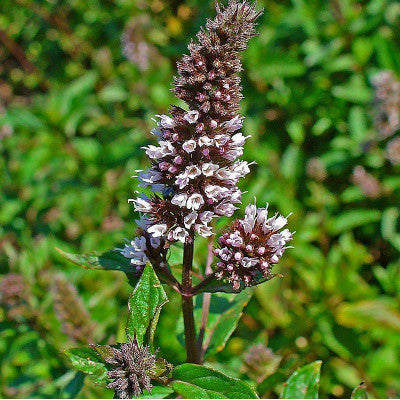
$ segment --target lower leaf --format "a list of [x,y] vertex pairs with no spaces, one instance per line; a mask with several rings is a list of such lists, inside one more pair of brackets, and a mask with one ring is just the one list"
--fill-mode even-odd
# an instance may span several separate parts
[[105,384],[107,381],[107,369],[106,365],[104,361],[98,353],[93,349],[88,346],[84,346],[84,347],[65,350],[64,352],[68,357],[75,368],[80,371],[84,373],[89,375],[92,380],[97,384]]
[[258,398],[257,393],[246,383],[238,379],[232,378],[225,375],[220,372],[204,366],[192,364],[183,364],[173,369],[173,377],[172,388],[179,394],[185,398],[202,399],[218,399],[222,398],[239,399],[253,399]]
[[281,395],[281,399],[317,399],[318,395],[320,376],[320,372],[322,361],[316,361],[300,368],[291,375],[287,381]]

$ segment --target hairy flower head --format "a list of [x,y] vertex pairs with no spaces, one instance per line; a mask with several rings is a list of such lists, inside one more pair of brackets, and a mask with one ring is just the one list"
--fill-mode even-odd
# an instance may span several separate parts
[[[157,359],[155,355],[151,353],[149,346],[140,346],[135,337],[127,343],[121,344],[119,348],[109,346],[107,354],[104,358],[106,362],[113,367],[107,372],[107,376],[111,381],[106,387],[115,390],[115,394],[117,398],[126,399],[140,396],[145,389],[151,393],[152,387],[151,378],[155,373]],[[90,346],[97,351],[97,345]]]

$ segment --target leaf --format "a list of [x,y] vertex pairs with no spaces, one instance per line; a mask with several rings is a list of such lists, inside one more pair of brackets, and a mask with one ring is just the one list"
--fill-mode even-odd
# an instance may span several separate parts
[[207,327],[205,335],[205,344],[207,345],[206,356],[213,354],[220,351],[224,348],[227,341],[234,331],[241,316],[244,308],[248,303],[255,291],[248,289],[235,296],[229,296],[221,294],[217,295],[212,295]]
[[360,329],[365,329],[376,328],[394,332],[396,333],[400,333],[400,314],[396,302],[391,299],[382,297],[378,299],[365,300],[353,303],[343,303],[338,307],[336,317],[339,323],[348,327]]
[[84,373],[89,375],[93,381],[97,384],[101,384],[106,382],[107,378],[106,371],[107,373],[107,368],[104,361],[96,351],[88,346],[84,346],[84,347],[65,350],[64,352],[70,360],[73,366],[78,370]]
[[72,262],[77,265],[89,269],[112,270],[122,271],[130,273],[133,272],[133,269],[128,258],[125,257],[116,250],[110,250],[100,254],[97,254],[96,252],[85,254],[75,254],[66,252],[58,248],[56,248],[60,255],[67,260]]
[[76,398],[79,393],[83,387],[85,375],[81,371],[77,371],[74,376],[61,391],[60,396],[60,398],[65,398],[72,399]]
[[291,375],[285,384],[285,386],[281,395],[281,399],[317,399],[318,395],[320,376],[320,372],[322,361],[315,361],[300,368]]
[[361,143],[366,140],[366,136],[368,132],[366,117],[366,111],[362,107],[358,106],[353,106],[349,112],[349,130],[352,137],[356,143]]
[[[111,270],[120,271],[125,273],[131,286],[134,288],[140,278],[130,264],[130,260],[122,255],[118,250],[112,249],[102,253],[93,252],[84,254],[75,254],[66,252],[58,248],[55,248],[63,258],[73,263],[86,269]],[[159,277],[164,284],[169,279],[160,272]]]
[[340,99],[345,101],[350,102],[361,104],[365,104],[371,101],[371,93],[369,89],[365,84],[364,77],[360,75],[353,75],[347,83],[342,85],[334,86],[332,89],[332,94],[336,97]]
[[173,377],[172,388],[179,394],[185,398],[202,399],[239,398],[243,399],[258,398],[256,392],[246,383],[237,379],[229,377],[213,369],[198,365],[190,364],[183,364],[173,369]]
[[158,278],[153,269],[150,265],[147,265],[144,270],[134,290],[130,296],[128,303],[129,313],[126,329],[126,335],[133,337],[135,333],[139,344],[142,344],[145,334],[149,328],[149,342],[152,343],[160,312],[163,305],[168,302],[167,296]]
[[152,388],[152,392],[150,396],[150,394],[144,394],[140,396],[139,395],[139,399],[163,399],[170,395],[172,392],[173,394],[173,389],[167,386],[155,386]]
[[378,210],[356,209],[343,212],[339,216],[332,218],[328,220],[327,227],[330,233],[335,235],[336,234],[342,233],[367,224],[379,221],[382,213]]
[[381,228],[382,236],[388,241],[400,252],[400,234],[396,230],[396,225],[400,215],[400,210],[395,207],[391,207],[386,209],[383,213],[382,218]]
[[28,110],[24,108],[11,108],[6,111],[6,113],[0,117],[0,126],[5,125],[9,125],[14,128],[23,128],[32,130],[36,130],[43,129],[44,123],[36,115],[32,113]]
[[351,399],[368,399],[368,395],[366,386],[364,382],[361,382],[359,386],[354,389],[351,395]]

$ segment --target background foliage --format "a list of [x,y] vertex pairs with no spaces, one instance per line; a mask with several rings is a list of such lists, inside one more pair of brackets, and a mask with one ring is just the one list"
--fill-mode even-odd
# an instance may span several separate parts
[[[372,397],[400,397],[400,226],[400,167],[385,160],[385,145],[374,128],[371,77],[382,69],[400,76],[400,4],[394,0],[320,0],[304,1],[258,0],[266,9],[259,26],[260,36],[254,39],[244,57],[244,133],[253,135],[245,148],[245,159],[258,161],[242,186],[247,204],[256,195],[259,206],[268,201],[271,208],[285,214],[293,211],[289,227],[296,230],[294,249],[287,252],[277,271],[285,276],[258,287],[233,335],[222,352],[212,355],[208,366],[253,383],[263,397],[279,397],[286,380],[297,367],[322,359],[320,397],[347,397],[364,380]],[[129,289],[125,276],[119,272],[83,271],[62,260],[54,248],[81,253],[109,248],[134,235],[135,216],[127,201],[135,189],[134,170],[145,167],[142,146],[151,141],[152,117],[176,101],[169,90],[177,59],[206,17],[213,15],[213,3],[199,0],[87,0],[2,0],[0,6],[0,173],[2,185],[0,196],[0,274],[21,274],[20,298],[7,303],[4,293],[0,310],[0,397],[111,397],[112,393],[87,381],[81,393],[76,392],[83,375],[76,373],[60,350],[91,339],[108,344],[124,339]],[[184,362],[184,350],[174,334],[180,301],[169,292],[170,301],[163,309],[155,340],[162,356],[175,364]],[[379,195],[370,197],[352,178],[353,169],[360,164],[380,181]],[[249,367],[242,356],[255,343],[271,348],[259,371]],[[128,39],[138,48],[148,49],[128,60],[122,53]],[[194,259],[202,267],[205,243],[200,242]]]

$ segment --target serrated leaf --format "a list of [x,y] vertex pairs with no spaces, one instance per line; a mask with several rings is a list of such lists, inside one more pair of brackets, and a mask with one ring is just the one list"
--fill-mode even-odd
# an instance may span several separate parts
[[366,386],[364,382],[361,382],[359,386],[354,389],[351,396],[351,399],[368,399],[368,395]]
[[204,343],[207,345],[206,356],[213,354],[220,351],[224,348],[227,341],[234,331],[241,316],[244,308],[248,303],[255,291],[248,289],[235,296],[229,296],[221,294],[217,295],[212,295],[211,299],[211,303]]
[[315,361],[300,368],[291,375],[287,381],[281,395],[281,399],[317,399],[318,395],[320,376],[320,372],[322,361]]
[[65,350],[64,352],[70,360],[73,366],[78,370],[84,373],[89,375],[92,380],[97,384],[101,384],[106,382],[107,378],[106,371],[107,373],[107,368],[104,361],[96,351],[88,346],[84,346],[84,347]]
[[151,345],[153,339],[160,312],[163,305],[168,302],[167,296],[156,274],[151,266],[147,264],[134,290],[130,296],[128,303],[129,313],[126,328],[126,335],[133,337],[136,333],[136,337],[139,344],[142,344],[147,331],[149,330],[149,341]]
[[185,398],[202,399],[221,399],[219,398],[243,399],[258,398],[256,392],[246,383],[237,379],[229,377],[213,369],[198,365],[190,364],[183,364],[173,369],[173,377],[172,388],[179,394]]

